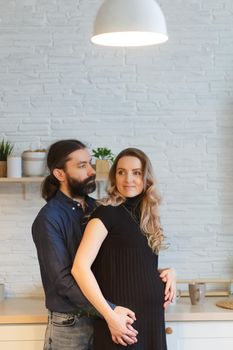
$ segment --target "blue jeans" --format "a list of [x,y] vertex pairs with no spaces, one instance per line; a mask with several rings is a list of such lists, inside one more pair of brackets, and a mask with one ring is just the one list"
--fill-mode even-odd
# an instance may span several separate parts
[[81,317],[73,314],[60,313],[56,312],[49,312],[49,315],[47,327],[45,335],[44,350],[92,350],[93,332],[93,319],[89,318],[85,316]]

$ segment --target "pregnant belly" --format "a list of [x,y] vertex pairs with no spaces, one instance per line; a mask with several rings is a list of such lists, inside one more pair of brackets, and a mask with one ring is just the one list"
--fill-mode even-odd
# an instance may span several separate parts
[[125,272],[119,275],[113,275],[106,281],[105,279],[99,282],[102,292],[106,299],[114,302],[115,304],[124,306],[135,309],[140,305],[145,308],[154,307],[162,307],[164,302],[164,284],[159,276],[158,271],[153,271],[145,273],[140,273],[138,270],[137,274],[130,274],[125,271]]

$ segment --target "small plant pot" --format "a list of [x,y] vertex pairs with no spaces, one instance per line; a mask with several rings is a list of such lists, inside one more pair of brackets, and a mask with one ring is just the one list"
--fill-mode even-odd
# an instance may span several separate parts
[[108,160],[96,160],[96,175],[99,176],[107,177],[110,169],[110,164]]
[[24,151],[22,155],[22,161],[23,176],[27,176],[31,177],[36,176],[44,176],[46,171],[46,152],[32,151]]
[[6,177],[7,175],[7,161],[0,161],[0,177]]

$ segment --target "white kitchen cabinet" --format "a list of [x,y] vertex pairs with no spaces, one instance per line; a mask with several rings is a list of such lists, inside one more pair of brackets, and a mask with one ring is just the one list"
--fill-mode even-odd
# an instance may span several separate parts
[[3,350],[42,350],[43,348],[46,325],[44,324],[21,324],[13,325],[7,324],[9,325],[0,325],[0,349]]
[[[173,332],[167,335],[167,340],[168,350],[221,350],[233,350],[233,321],[200,321],[190,322],[184,321],[186,322],[166,322],[166,328]],[[11,324],[7,325],[0,325],[0,350],[43,350],[45,328],[46,330],[46,324]]]
[[199,321],[189,322],[166,322],[166,329],[170,329],[167,331],[172,331],[172,333],[167,335],[167,340],[168,350],[210,350],[233,350],[233,321]]

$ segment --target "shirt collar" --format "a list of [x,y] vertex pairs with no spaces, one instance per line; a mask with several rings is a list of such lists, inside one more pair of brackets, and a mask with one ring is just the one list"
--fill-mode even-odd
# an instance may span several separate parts
[[[78,201],[75,200],[69,197],[62,192],[63,191],[58,190],[55,196],[56,199],[60,201],[65,202],[73,207],[75,205],[77,206]],[[87,210],[88,212],[94,209],[96,201],[95,199],[86,195],[85,198],[85,202],[87,206]]]

